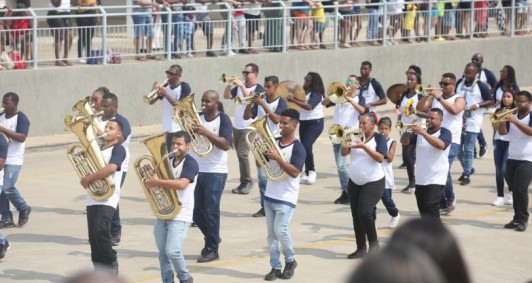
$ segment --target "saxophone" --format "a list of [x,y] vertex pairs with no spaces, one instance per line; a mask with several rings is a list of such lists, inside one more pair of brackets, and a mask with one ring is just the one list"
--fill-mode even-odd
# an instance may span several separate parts
[[275,140],[267,121],[267,115],[250,124],[257,130],[255,131],[247,132],[245,139],[255,158],[269,179],[275,181],[280,181],[288,176],[276,161],[271,161],[266,157],[264,153],[273,149],[285,160],[284,155]]
[[[106,166],[105,162],[97,142],[95,142],[98,138],[95,133],[93,127],[92,117],[88,116],[83,117],[79,117],[73,121],[65,119],[67,129],[73,132],[78,138],[80,143],[69,146],[67,150],[67,155],[77,174],[81,178],[94,173]],[[86,190],[94,201],[105,201],[114,194],[115,186],[112,176],[105,177],[106,178],[92,182]]]
[[194,132],[193,125],[201,125],[202,123],[200,118],[196,107],[194,103],[194,92],[192,94],[188,96],[177,102],[174,108],[173,119],[181,126],[182,130],[188,133],[191,137],[191,146],[193,151],[199,156],[204,156],[208,154],[213,148],[212,143],[204,136],[198,134]]
[[180,212],[182,205],[177,191],[173,190],[167,190],[161,187],[147,188],[144,183],[148,180],[155,174],[161,179],[174,179],[171,165],[168,156],[170,155],[167,150],[166,142],[167,132],[147,138],[141,142],[147,147],[150,152],[151,156],[147,155],[141,156],[134,162],[134,167],[150,207],[153,213],[157,218],[165,220],[172,219]]

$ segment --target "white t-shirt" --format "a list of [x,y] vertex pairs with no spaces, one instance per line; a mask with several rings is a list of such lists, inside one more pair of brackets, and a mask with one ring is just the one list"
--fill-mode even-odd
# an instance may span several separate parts
[[447,129],[442,127],[436,132],[430,135],[441,139],[445,144],[445,149],[443,150],[438,149],[429,144],[423,136],[419,135],[412,135],[412,139],[416,138],[416,141],[410,141],[416,143],[416,164],[415,169],[416,185],[426,186],[427,185],[444,185],[446,184],[449,167],[448,156],[452,139],[451,132]]
[[311,110],[299,109],[300,115],[300,119],[301,121],[308,120],[312,120],[319,119],[324,117],[323,110],[323,104],[322,106],[321,101],[324,97],[316,93],[314,93],[310,92],[306,94],[306,103],[310,103],[309,100],[311,99],[311,95],[319,95],[319,100],[315,106]]
[[[335,110],[333,118],[333,123],[339,125],[343,127],[358,128],[360,114],[353,106],[350,102],[344,102],[335,105]],[[353,99],[359,105],[360,96],[356,95]]]
[[[25,114],[19,111],[19,112],[10,118],[6,118],[6,114],[2,113],[0,116],[0,124],[5,128],[15,132],[24,134],[24,135],[28,136],[29,128],[30,124],[29,120]],[[23,165],[23,160],[25,149],[25,142],[18,142],[11,138],[8,144],[8,152],[5,164],[12,165]]]
[[[461,143],[461,139],[463,120],[463,115],[464,111],[463,110],[455,116],[449,112],[435,99],[433,99],[432,108],[437,108],[443,110],[443,118],[442,122],[441,127],[447,129],[451,132],[452,136],[452,143],[459,144]],[[454,94],[454,95],[444,100],[448,103],[454,105],[456,99],[463,96],[457,95],[459,94]]]
[[[120,121],[122,124],[122,134],[124,135],[125,139],[123,143],[122,144],[124,147],[126,151],[126,157],[124,160],[123,164],[121,166],[123,172],[128,172],[128,166],[130,158],[129,146],[131,139],[131,128],[129,123],[127,119],[123,116],[117,113],[117,114],[108,120],[104,121],[102,120],[102,116],[97,117],[96,121],[101,125],[101,128],[105,128],[106,125],[109,120],[114,119]],[[100,139],[98,144],[102,145],[103,143]]]
[[[8,146],[7,140],[5,139],[4,135],[0,135],[0,158],[5,159],[7,158]],[[4,173],[4,169],[0,170],[0,193],[1,193],[4,182],[3,181]]]
[[172,164],[172,171],[175,179],[188,178],[190,182],[185,189],[181,190],[177,190],[182,204],[181,212],[173,219],[186,222],[193,222],[192,217],[193,217],[194,203],[194,192],[196,185],[197,178],[199,170],[198,164],[196,160],[190,155],[186,155],[182,161],[176,166],[174,168],[174,161],[173,157],[170,161],[171,166]]
[[411,97],[409,98],[406,94],[401,101],[400,105],[401,113],[402,111],[401,118],[401,122],[404,124],[412,124],[416,119],[416,123],[421,124],[425,123],[425,119],[423,119],[414,114],[409,117],[408,117],[404,114],[406,103],[407,105],[408,101],[413,100],[414,101],[412,105],[415,110],[420,98],[418,93],[416,93]]
[[[476,80],[469,86],[465,85],[465,80],[460,80],[456,88],[456,93],[464,97],[466,101],[466,109],[470,109],[473,105],[481,103],[487,100],[491,100],[491,96],[488,85],[485,84]],[[469,132],[475,133],[479,133],[482,125],[485,108],[481,107],[473,111],[470,111],[470,117],[465,117],[465,130]]]
[[[384,171],[382,167],[382,164],[376,161],[367,154],[363,149],[357,148],[351,148],[350,155],[349,176],[351,181],[360,186],[372,182],[377,181],[384,178]],[[385,139],[380,133],[374,133],[372,137],[364,143],[372,150],[377,151],[387,157],[387,144]]]
[[[362,96],[364,96],[366,104],[375,102],[385,97],[385,94],[381,84],[376,80],[373,78],[371,78],[367,85],[361,85],[361,87],[357,89],[356,93],[357,95],[362,94]],[[369,112],[375,112],[376,114],[376,106],[371,106],[373,107],[369,107]]]
[[[274,113],[279,115],[283,110],[287,109],[287,104],[285,100],[281,97],[277,97],[274,101],[268,103],[268,99],[265,97],[263,99],[267,105]],[[253,106],[251,110],[252,114],[256,114],[253,119],[257,120],[263,117],[267,114],[264,109],[257,104]],[[279,123],[274,123],[268,116],[267,122],[272,134],[279,137],[280,133]]]
[[118,166],[117,171],[111,175],[113,179],[115,187],[114,194],[106,200],[102,201],[96,201],[87,194],[87,206],[99,205],[103,205],[110,206],[116,209],[118,203],[120,198],[120,186],[122,178],[123,171],[121,169],[121,165],[124,160],[126,155],[125,148],[120,144],[115,144],[115,145],[105,149],[101,150],[102,156],[106,165],[111,163]]
[[247,14],[257,16],[259,16],[261,12],[261,3],[254,3],[248,2],[250,3],[246,3],[243,8],[244,8],[244,13]]
[[[238,130],[254,129],[250,124],[257,119],[251,119],[245,120],[243,116],[244,116],[245,109],[247,105],[245,104],[235,104],[234,116],[235,118],[233,127]],[[259,83],[247,88],[247,89],[250,94],[254,91],[260,93],[264,91],[264,89]],[[244,98],[242,91],[240,87],[236,87],[231,90],[233,98],[237,97]]]
[[[509,123],[509,127],[508,136],[510,142],[508,152],[508,159],[516,160],[520,160],[532,162],[532,137],[525,134],[520,130],[513,123]],[[523,119],[519,119],[518,114],[514,115],[519,122],[526,125],[530,125],[530,120],[531,114],[526,115]]]
[[70,0],[61,0],[61,3],[59,7],[54,6],[52,3],[53,2],[49,0],[48,2],[48,6],[53,9],[54,9],[58,12],[70,12],[71,2]]
[[[174,133],[181,130],[179,123],[175,122],[173,119],[174,106],[164,97],[162,100],[163,107],[162,124],[162,130],[170,133]],[[181,82],[180,85],[173,89],[169,85],[165,88],[167,92],[174,100],[178,101],[186,97],[190,94],[190,86],[185,82]]]
[[[383,172],[384,170],[385,180],[385,189],[390,189],[395,190],[394,174],[393,173],[392,163],[387,161],[387,159],[385,159],[382,164]],[[395,143],[395,140],[391,138],[390,137],[387,141],[387,145],[388,151],[389,152],[393,143]]]

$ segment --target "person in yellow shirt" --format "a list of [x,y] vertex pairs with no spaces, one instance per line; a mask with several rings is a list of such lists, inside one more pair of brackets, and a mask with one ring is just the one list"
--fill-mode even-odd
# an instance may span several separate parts
[[327,20],[325,16],[325,11],[321,2],[322,1],[314,2],[316,6],[311,11],[312,19],[314,23],[313,28],[311,39],[312,39],[312,43],[311,48],[314,49],[319,49],[323,42],[323,32],[326,26]]

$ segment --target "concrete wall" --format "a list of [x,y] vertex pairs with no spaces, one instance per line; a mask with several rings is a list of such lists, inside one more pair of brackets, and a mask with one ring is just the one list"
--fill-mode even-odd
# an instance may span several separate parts
[[[255,55],[240,55],[233,57],[201,58],[183,59],[175,61],[146,62],[126,61],[119,65],[80,65],[69,67],[47,67],[36,70],[0,72],[0,84],[2,94],[11,91],[18,93],[21,97],[19,108],[29,116],[32,124],[30,136],[40,136],[64,133],[63,119],[66,114],[70,114],[73,103],[82,98],[91,94],[93,90],[100,86],[106,86],[119,96],[119,112],[125,115],[133,126],[158,124],[161,120],[160,114],[162,107],[160,103],[150,106],[143,102],[142,96],[149,92],[154,81],[161,81],[166,78],[165,71],[170,64],[178,63],[184,68],[183,79],[191,84],[193,90],[196,94],[196,104],[204,90],[213,89],[223,93],[224,86],[217,81],[221,74],[238,75],[246,63],[254,62],[260,66],[259,81],[268,75],[277,75],[282,80],[292,80],[302,83],[305,75],[308,71],[316,71],[322,75],[325,86],[334,81],[344,81],[348,74],[359,74],[360,61],[368,60],[373,63],[372,76],[381,81],[385,89],[392,84],[405,81],[405,72],[409,64],[416,64],[422,68],[424,84],[436,85],[442,73],[453,72],[459,76],[474,52],[484,53],[486,67],[494,71],[497,77],[502,65],[512,65],[516,70],[519,84],[523,87],[532,85],[529,75],[532,71],[531,36],[530,37],[508,38],[448,42],[433,44],[417,44],[388,47],[366,47],[336,50],[310,51],[291,51],[285,54],[267,52]],[[224,101],[227,114],[232,115],[234,106],[232,102]]]

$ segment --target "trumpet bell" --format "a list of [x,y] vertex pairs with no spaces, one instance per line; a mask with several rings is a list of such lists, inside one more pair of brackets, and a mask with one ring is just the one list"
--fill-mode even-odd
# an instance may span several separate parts
[[344,133],[344,131],[343,127],[337,124],[334,124],[330,126],[328,133],[329,133],[329,137],[332,143],[335,144],[341,144]]
[[506,121],[506,116],[509,114],[515,115],[517,112],[518,108],[517,107],[515,108],[503,111],[499,111],[498,113],[491,113],[490,116],[490,120],[492,124],[494,124],[504,122]]

